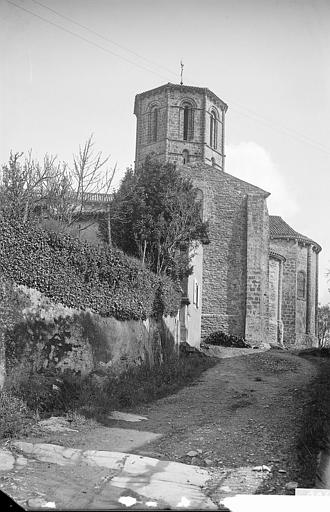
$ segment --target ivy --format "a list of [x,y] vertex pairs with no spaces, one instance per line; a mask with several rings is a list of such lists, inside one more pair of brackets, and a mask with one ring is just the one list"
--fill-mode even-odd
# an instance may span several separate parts
[[166,276],[158,276],[144,268],[139,261],[129,257],[119,250],[111,249],[107,246],[96,246],[68,235],[44,231],[38,225],[32,224],[21,225],[13,220],[0,219],[0,272],[6,277],[20,284],[37,289],[56,303],[58,302],[70,307],[84,310],[88,309],[105,317],[114,317],[120,320],[137,320],[160,315],[176,315],[180,304],[181,294],[180,287]]

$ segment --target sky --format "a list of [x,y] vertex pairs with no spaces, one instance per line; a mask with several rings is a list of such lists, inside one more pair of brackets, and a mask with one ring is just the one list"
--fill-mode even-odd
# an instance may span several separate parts
[[0,0],[0,164],[7,162],[10,151],[27,151],[31,148],[38,159],[48,152],[69,163],[73,155],[93,132],[96,149],[109,157],[109,166],[117,166],[114,184],[118,186],[125,169],[134,163],[136,121],[133,112],[135,95],[168,82],[180,83],[180,59],[184,64],[183,84],[207,87],[228,104],[225,141],[226,171],[269,191],[268,207],[270,214],[282,216],[293,228],[317,241],[323,249],[320,255],[320,303],[330,303],[326,273],[330,266],[329,208],[330,134],[330,0],[135,0]]

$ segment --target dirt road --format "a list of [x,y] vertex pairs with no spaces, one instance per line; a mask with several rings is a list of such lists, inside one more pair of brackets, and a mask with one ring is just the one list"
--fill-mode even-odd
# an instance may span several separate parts
[[[318,375],[320,360],[314,359],[307,360],[284,351],[273,350],[267,352],[222,359],[216,367],[208,370],[196,384],[146,407],[135,408],[136,413],[148,416],[149,420],[142,428],[156,432],[162,432],[163,436],[149,445],[148,450],[163,454],[168,459],[188,463],[192,459],[186,454],[190,451],[203,450],[192,462],[205,467],[205,459],[211,460],[214,467],[233,470],[245,467],[272,466],[272,471],[257,492],[280,494],[293,494],[285,488],[287,482],[295,481],[302,487],[313,487],[316,462],[314,455],[297,447],[304,436],[303,430],[309,410],[310,390],[311,383]],[[249,481],[241,482],[241,474],[238,470],[238,482],[233,478],[230,487],[238,492],[247,492]]]
[[[219,360],[219,364],[204,373],[198,381],[175,394],[152,403],[126,411],[148,418],[135,423],[105,417],[103,425],[87,423],[78,427],[76,431],[61,433],[39,433],[25,440],[32,443],[50,443],[83,450],[113,450],[150,457],[163,461],[173,461],[207,469],[210,476],[204,491],[215,504],[222,498],[236,493],[293,494],[293,490],[287,488],[288,483],[295,482],[301,487],[314,487],[316,457],[301,443],[306,417],[310,412],[309,406],[311,382],[318,376],[320,361],[316,359],[306,359],[284,351],[273,350],[257,354],[251,349],[250,355],[238,356]],[[78,503],[78,490],[85,496],[93,493],[101,481],[111,480],[111,474],[104,468],[95,470],[92,475],[83,467],[68,469],[44,462],[34,463],[30,459],[27,464],[1,474],[1,488],[20,502],[37,495],[46,495],[49,501],[58,501],[61,490],[68,495],[68,501],[61,502],[75,508],[79,506],[86,507],[86,499]],[[75,502],[70,495],[70,489],[74,489]],[[238,349],[232,349],[232,355],[239,354]],[[106,500],[118,499],[108,494]]]

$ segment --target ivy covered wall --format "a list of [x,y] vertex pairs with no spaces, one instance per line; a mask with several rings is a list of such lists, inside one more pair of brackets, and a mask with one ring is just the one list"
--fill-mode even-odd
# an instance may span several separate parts
[[103,245],[96,246],[68,235],[43,231],[38,225],[19,225],[13,221],[9,223],[0,219],[0,273],[5,277],[30,288],[35,288],[56,303],[60,303],[66,306],[84,310],[88,309],[105,317],[113,317],[119,320],[144,320],[153,316],[176,315],[180,305],[181,296],[180,287],[165,276],[158,276],[144,268],[139,261],[128,257],[122,252]]
[[117,375],[129,367],[147,363],[152,365],[177,352],[178,344],[177,334],[179,331],[176,317],[160,319],[136,320],[118,320],[112,317],[103,317],[90,311],[83,311],[56,304],[36,290],[1,280],[1,295],[3,299],[0,306],[0,338],[2,368],[0,370],[0,388],[4,381],[5,375],[10,373],[13,369],[36,372],[46,369],[58,370],[63,373],[67,370],[84,376],[92,373],[96,376],[113,374]]
[[121,252],[104,246],[94,246],[66,235],[45,232],[36,226],[20,226],[0,220],[0,388],[3,384],[5,373],[22,365],[32,371],[39,371],[43,368],[55,368],[61,371],[69,370],[82,374],[112,372],[119,373],[129,366],[163,359],[177,349],[179,332],[177,316],[181,297],[180,287],[164,276],[157,276],[141,266],[140,262],[129,258]]

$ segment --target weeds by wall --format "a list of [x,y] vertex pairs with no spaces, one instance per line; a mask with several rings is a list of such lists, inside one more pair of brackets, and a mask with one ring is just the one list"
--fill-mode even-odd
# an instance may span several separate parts
[[83,376],[67,372],[63,374],[53,370],[43,370],[32,374],[27,372],[14,372],[7,381],[4,388],[0,393],[0,438],[13,437],[29,432],[38,419],[66,414],[73,416],[78,415],[102,421],[113,410],[119,410],[155,400],[174,392],[198,378],[202,372],[218,363],[218,359],[206,357],[195,353],[189,355],[183,354],[179,357],[172,357],[168,359],[166,365],[157,364],[152,367],[146,363],[136,367],[127,368],[119,377],[109,375],[104,377],[102,384],[91,375]]
[[[36,412],[43,414],[61,413],[70,409],[88,410],[88,404],[95,404],[100,409],[113,403],[119,406],[155,398],[170,389],[189,376],[189,370],[185,371],[178,358],[176,334],[179,330],[176,318],[181,298],[181,289],[167,277],[156,275],[143,268],[139,262],[105,246],[94,246],[66,235],[46,232],[36,225],[20,225],[0,219],[0,390],[4,382],[0,398],[0,411],[4,420],[0,423],[0,436],[16,435],[30,425]],[[14,419],[10,422],[8,414]]]

